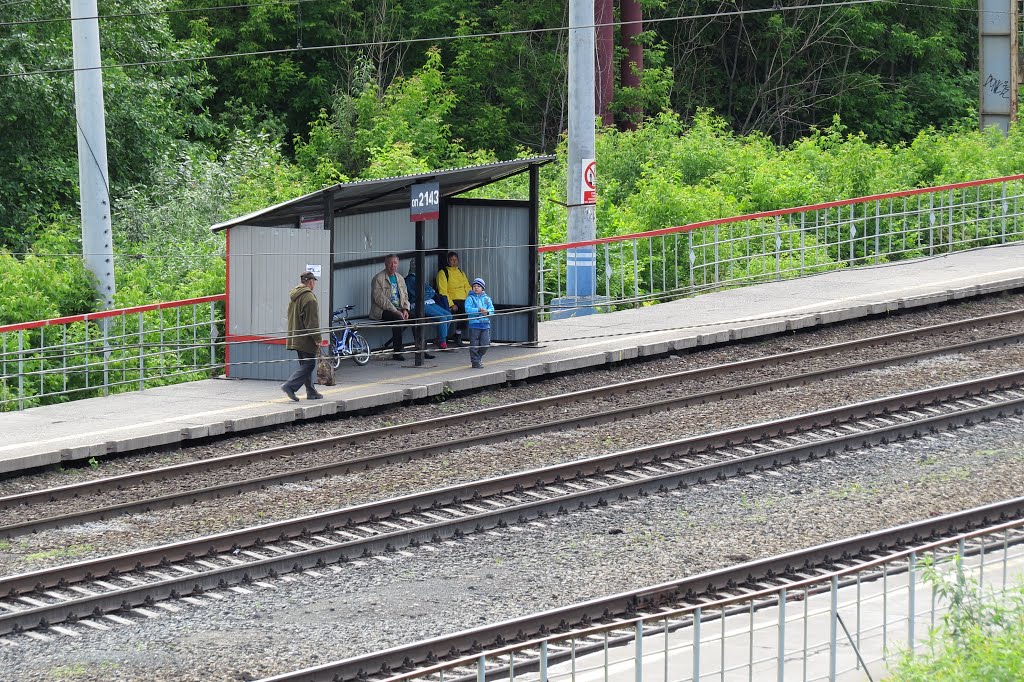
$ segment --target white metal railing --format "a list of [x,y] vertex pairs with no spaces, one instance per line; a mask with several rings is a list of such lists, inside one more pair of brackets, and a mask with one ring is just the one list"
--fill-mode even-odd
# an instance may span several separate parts
[[226,294],[4,326],[0,330],[0,412],[77,398],[134,390],[212,376],[220,372],[223,366],[222,329]]
[[700,604],[523,641],[388,677],[384,682],[465,680],[470,675],[483,682],[489,679],[528,682],[695,682],[701,680],[794,681],[879,679],[886,665],[906,651],[927,649],[932,633],[950,606],[941,602],[936,584],[922,579],[922,564],[927,560],[939,575],[950,575],[970,586],[972,582],[993,597],[1014,584],[1024,570],[1024,550],[1017,544],[1024,521],[1019,520],[908,549],[886,557],[759,590],[733,590],[747,594],[705,600]]
[[[589,305],[592,301],[566,299],[571,291],[594,291],[599,309],[638,305],[646,301],[664,300],[717,288],[801,276],[840,268],[930,256],[1024,239],[1024,174],[751,214],[589,241],[539,247],[539,304],[545,310],[555,298],[560,306]],[[595,270],[572,269],[573,276],[590,272],[590,282],[567,283],[567,263],[576,249],[596,252]]]

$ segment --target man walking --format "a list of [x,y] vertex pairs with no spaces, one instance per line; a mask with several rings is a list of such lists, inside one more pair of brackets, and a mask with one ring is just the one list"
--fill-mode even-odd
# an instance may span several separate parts
[[303,384],[306,389],[306,397],[309,401],[324,398],[313,386],[312,376],[316,366],[316,358],[322,338],[319,326],[319,306],[313,291],[318,280],[312,272],[306,271],[300,275],[300,284],[291,290],[287,316],[288,320],[288,331],[287,350],[296,350],[299,360],[299,367],[280,388],[293,401],[299,401],[296,392]]
[[[370,319],[381,320],[397,323],[408,320],[410,307],[407,288],[403,277],[398,273],[399,257],[392,253],[384,258],[384,269],[375,275],[371,282],[371,300]],[[390,359],[398,361],[404,360],[402,353],[404,349],[403,336],[405,325],[391,324],[393,352]]]

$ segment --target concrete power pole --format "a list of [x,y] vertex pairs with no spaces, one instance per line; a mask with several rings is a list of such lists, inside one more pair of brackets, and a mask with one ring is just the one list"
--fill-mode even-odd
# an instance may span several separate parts
[[[595,181],[595,59],[594,0],[570,0],[569,15],[568,89],[569,95],[567,194],[568,215],[567,242],[589,241],[596,238],[595,207],[596,200]],[[552,302],[554,308],[562,307],[572,309],[554,317],[589,314],[593,312],[596,277],[596,252],[593,244],[567,250],[566,298]]]
[[71,0],[74,78],[79,166],[83,253],[87,269],[96,276],[97,295],[103,309],[112,308],[115,294],[113,248],[105,128],[105,121],[97,8],[97,0]]

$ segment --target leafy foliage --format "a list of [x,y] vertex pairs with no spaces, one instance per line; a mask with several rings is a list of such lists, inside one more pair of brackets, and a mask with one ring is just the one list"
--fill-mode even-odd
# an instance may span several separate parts
[[319,188],[311,186],[298,168],[283,158],[280,148],[263,135],[252,137],[237,133],[223,154],[210,157],[202,147],[187,148],[180,156],[165,156],[151,186],[129,188],[117,206],[114,219],[117,230],[117,280],[116,303],[119,307],[223,293],[225,284],[223,236],[211,233],[210,226],[223,220],[275,204]]
[[1021,679],[1024,674],[1024,587],[1019,585],[1011,587],[1001,594],[983,594],[976,580],[965,574],[958,558],[951,571],[941,572],[930,561],[925,563],[925,581],[932,584],[940,600],[948,606],[942,625],[932,636],[927,654],[919,656],[906,652],[894,667],[887,679],[893,682],[950,682],[962,680],[985,680],[989,682],[1009,682]]
[[[560,162],[542,170],[541,236],[546,243],[564,240],[565,207],[566,33],[565,5],[540,0],[452,3],[363,2],[272,4],[212,11],[203,0],[101,0],[100,14],[131,14],[102,22],[118,306],[214,293],[224,286],[222,242],[207,227],[217,221],[349,179],[399,175],[555,150]],[[963,5],[912,10],[892,4],[736,15],[698,0],[644,3],[648,19],[716,14],[691,20],[651,22],[643,36],[646,66],[638,89],[620,91],[619,114],[642,109],[648,118],[633,131],[603,130],[599,135],[598,236],[618,235],[741,213],[1020,171],[1023,133],[1015,128],[1008,137],[948,126],[972,112],[975,25]],[[30,289],[35,267],[55,267],[70,278],[67,293],[55,291],[42,301],[5,303],[8,318],[69,313],[89,304],[78,292],[87,278],[79,268],[59,266],[53,251],[76,253],[77,173],[72,80],[65,72],[0,79],[0,106],[7,132],[0,140],[0,237],[13,296]],[[9,73],[68,68],[71,56],[67,21],[7,25],[0,37],[0,61]],[[31,0],[2,6],[5,21],[51,16],[52,5]],[[515,178],[484,193],[523,197],[525,178]],[[291,48],[367,42],[361,49],[312,50]],[[448,34],[465,38],[438,43],[409,40]],[[203,56],[279,51],[207,62]]]
[[0,325],[86,313],[93,310],[95,303],[92,277],[86,270],[80,256],[81,248],[80,240],[72,236],[77,226],[64,223],[59,218],[51,225],[33,225],[32,229],[38,236],[29,253],[23,257],[17,257],[0,248]]
[[[42,23],[24,23],[2,29],[0,36],[0,67],[5,74],[34,74],[0,78],[0,104],[4,132],[0,140],[0,244],[22,253],[31,244],[40,223],[31,218],[47,214],[55,203],[67,211],[76,206],[78,176],[73,78],[67,70],[72,66],[71,33],[68,20]],[[162,61],[201,54],[210,47],[200,39],[175,39],[164,15],[148,14],[164,5],[160,0],[106,0],[99,3],[100,13],[140,13],[131,21],[104,22],[102,37],[104,87],[110,180],[115,196],[119,186],[148,181],[162,150],[172,148],[183,138],[207,134],[213,128],[202,107],[211,90],[201,62],[180,62],[121,68],[115,64]],[[0,16],[9,21],[25,21],[55,15],[52,3],[34,0],[3,5]],[[66,70],[52,75],[39,71]]]
[[[696,18],[653,25],[670,52],[669,62],[676,78],[671,107],[688,116],[707,106],[724,116],[738,132],[760,131],[785,144],[798,138],[838,114],[874,141],[895,142],[913,137],[921,128],[951,124],[976,113],[976,75],[977,23],[972,4],[959,0],[947,5],[908,7],[894,2],[773,12],[770,0],[747,3],[710,3],[703,0],[683,0],[667,3],[654,15]],[[762,10],[758,13],[742,14],[736,10]]]

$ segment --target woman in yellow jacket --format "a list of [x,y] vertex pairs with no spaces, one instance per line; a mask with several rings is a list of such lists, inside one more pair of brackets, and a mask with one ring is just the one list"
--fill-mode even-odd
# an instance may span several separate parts
[[470,286],[467,276],[459,267],[459,257],[457,253],[450,250],[447,254],[447,265],[438,272],[436,280],[438,294],[446,297],[448,306],[453,315],[453,322],[450,328],[455,328],[454,346],[459,347],[463,345],[462,338],[466,323],[465,314],[465,301],[470,291]]

